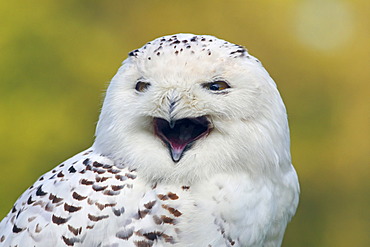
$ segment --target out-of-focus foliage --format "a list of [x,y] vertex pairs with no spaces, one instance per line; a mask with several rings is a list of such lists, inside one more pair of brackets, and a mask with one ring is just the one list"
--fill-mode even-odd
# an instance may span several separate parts
[[369,72],[370,39],[369,24],[369,0],[341,0],[229,1],[210,0],[166,1],[153,0],[129,1],[96,1],[92,0],[32,1],[1,1],[0,6],[0,169],[0,219],[6,214],[20,194],[42,174],[67,158],[91,145],[104,91],[109,81],[128,52],[159,36],[181,32],[213,35],[245,46],[261,60],[277,83],[288,109],[292,140],[292,157],[301,181],[301,200],[297,215],[289,225],[283,246],[370,246],[369,235],[370,224],[369,213],[370,204],[369,153],[370,149]]

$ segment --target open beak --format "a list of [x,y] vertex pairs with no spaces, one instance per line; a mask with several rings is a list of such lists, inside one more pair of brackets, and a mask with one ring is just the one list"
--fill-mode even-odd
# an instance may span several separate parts
[[210,126],[209,122],[205,116],[194,118],[187,118],[175,120],[168,121],[164,119],[160,118],[154,118],[154,130],[156,135],[168,146],[170,150],[171,156],[174,162],[178,162],[186,150],[189,149],[194,142],[204,136],[208,135],[210,131]]

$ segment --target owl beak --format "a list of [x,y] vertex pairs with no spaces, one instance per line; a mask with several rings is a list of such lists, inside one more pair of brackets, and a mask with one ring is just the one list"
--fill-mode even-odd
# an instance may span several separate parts
[[159,137],[169,148],[172,159],[174,162],[178,162],[181,158],[186,150],[190,149],[194,142],[202,137],[206,136],[210,131],[210,126],[209,122],[205,116],[195,118],[187,118],[176,120],[171,120],[168,122],[167,120],[160,118],[154,118],[154,127],[155,135]]

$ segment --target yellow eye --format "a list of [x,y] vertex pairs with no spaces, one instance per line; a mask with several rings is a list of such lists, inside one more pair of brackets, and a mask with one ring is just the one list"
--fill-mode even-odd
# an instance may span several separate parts
[[230,88],[230,86],[224,81],[214,81],[216,82],[212,82],[203,84],[203,87],[206,89],[213,91],[220,91],[224,90],[228,88]]
[[137,83],[135,87],[135,90],[139,92],[143,92],[152,84],[145,82],[140,81],[138,82]]

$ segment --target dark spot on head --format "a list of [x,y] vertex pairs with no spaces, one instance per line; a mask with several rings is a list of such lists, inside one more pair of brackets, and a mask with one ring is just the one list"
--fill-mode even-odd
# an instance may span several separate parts
[[169,45],[178,44],[181,42],[178,40],[176,40]]
[[247,51],[243,48],[241,49],[239,49],[234,51],[229,54],[231,55],[237,53],[239,53],[243,54]]
[[153,53],[154,53],[160,50],[161,48],[162,50],[162,45],[160,43],[160,46],[158,48],[153,51]]
[[[132,51],[127,55],[132,56],[137,56],[137,52],[139,52],[139,50],[137,49],[133,51]],[[148,44],[149,44],[149,43],[148,42]]]

